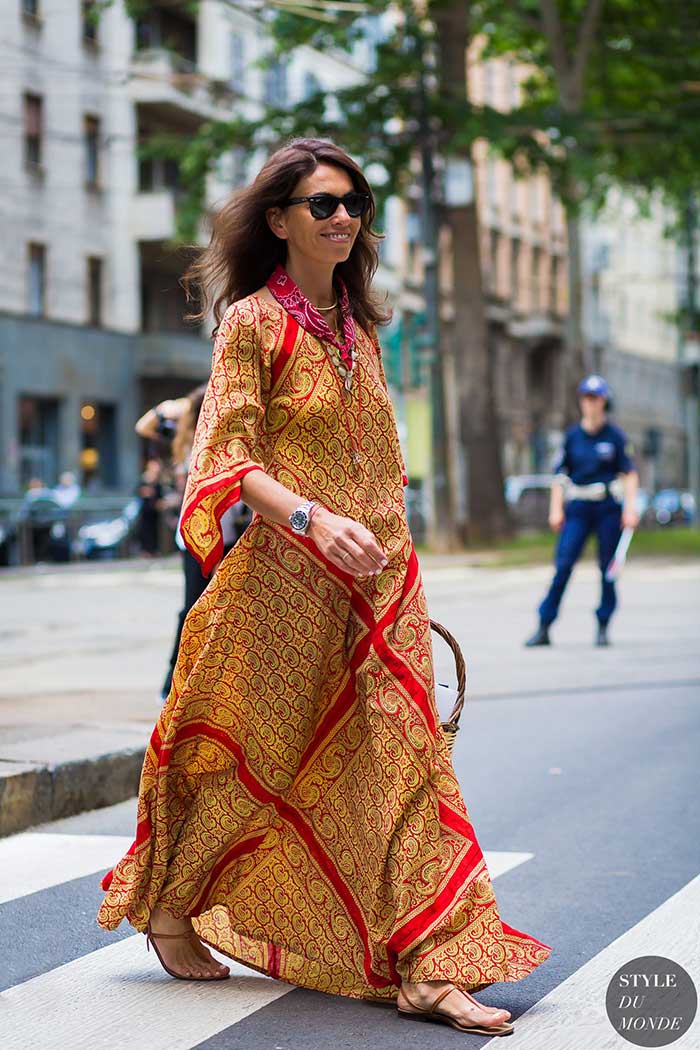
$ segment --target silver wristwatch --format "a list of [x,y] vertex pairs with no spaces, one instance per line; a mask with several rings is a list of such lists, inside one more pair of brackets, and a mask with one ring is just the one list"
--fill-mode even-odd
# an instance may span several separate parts
[[312,501],[305,501],[289,515],[289,521],[293,532],[299,535],[305,535],[308,529],[311,518],[311,510],[316,504]]

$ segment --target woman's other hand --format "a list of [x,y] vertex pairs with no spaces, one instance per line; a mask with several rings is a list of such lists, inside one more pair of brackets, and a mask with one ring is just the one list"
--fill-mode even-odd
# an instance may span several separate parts
[[318,507],[313,513],[308,533],[324,555],[337,567],[360,578],[366,576],[379,574],[388,562],[374,535],[362,525],[352,519],[334,514],[322,507]]
[[550,529],[555,533],[561,531],[564,521],[564,513],[562,509],[559,508],[555,508],[550,511],[548,520]]

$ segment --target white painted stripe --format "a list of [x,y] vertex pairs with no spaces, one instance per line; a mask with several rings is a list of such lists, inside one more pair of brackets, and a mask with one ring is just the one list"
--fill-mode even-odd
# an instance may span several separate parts
[[12,988],[2,994],[2,1050],[108,1050],[130,1046],[152,1050],[187,1050],[293,990],[291,985],[271,979],[224,959],[233,974],[229,980],[210,983],[175,981],[163,971],[153,952],[147,954],[145,938],[136,934]]
[[513,852],[491,851],[484,851],[484,856],[489,873],[492,880],[504,874],[525,862],[533,858],[534,854],[523,852]]
[[[231,967],[231,980],[206,984],[173,981],[161,968],[154,954],[147,954],[145,940],[140,934],[117,942],[14,987],[0,995],[3,1024],[2,1050],[49,1050],[112,1050],[116,1046],[148,1046],[149,1050],[188,1050],[293,990],[293,986],[259,974],[214,953]],[[25,833],[0,841],[0,887],[5,901],[113,865],[130,845],[131,839],[118,836],[67,835]],[[493,879],[534,856],[528,853],[485,852],[485,860]]]
[[112,867],[130,847],[133,839],[121,836],[75,835],[27,832],[0,839],[0,904],[95,872]]
[[[697,985],[700,980],[700,875],[693,880],[638,923],[615,940],[514,1022],[515,1032],[506,1038],[508,1050],[599,1050],[622,1050],[633,1045],[616,1031],[608,1020],[605,1003],[609,981],[621,966],[635,958],[647,955],[666,956],[684,967]],[[696,1017],[687,1034],[671,1044],[675,1050],[696,1050],[700,1042],[700,1016]],[[504,1047],[500,1038],[493,1038],[485,1045]],[[507,994],[502,994],[498,1002],[507,1008]]]
[[[118,862],[131,845],[132,838],[121,836],[78,835],[26,832],[0,840],[0,904],[96,872],[109,869]],[[486,851],[484,855],[491,878],[499,876],[532,858],[533,854],[529,853]]]

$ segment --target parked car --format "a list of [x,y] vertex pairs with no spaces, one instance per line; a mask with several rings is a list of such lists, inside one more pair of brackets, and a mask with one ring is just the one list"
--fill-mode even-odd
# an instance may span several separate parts
[[72,547],[74,557],[89,559],[112,558],[127,553],[130,539],[135,530],[140,510],[140,499],[135,497],[126,504],[120,514],[79,525]]
[[645,519],[648,523],[663,526],[692,524],[695,518],[695,502],[692,493],[669,488],[658,491],[650,502],[645,515]]
[[0,566],[6,567],[17,564],[19,559],[18,550],[18,540],[16,523],[10,517],[0,520]]
[[527,475],[510,475],[505,480],[505,497],[518,526],[533,528],[546,528],[548,524],[549,503],[552,480],[552,474],[529,474]]

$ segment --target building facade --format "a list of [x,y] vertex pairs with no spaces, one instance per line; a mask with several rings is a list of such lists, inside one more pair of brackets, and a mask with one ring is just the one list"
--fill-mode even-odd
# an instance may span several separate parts
[[[210,324],[196,330],[183,319],[188,309],[179,279],[188,262],[187,252],[174,246],[179,177],[177,161],[147,153],[154,136],[192,134],[206,121],[258,115],[266,103],[282,105],[320,88],[356,82],[362,70],[345,56],[302,49],[264,69],[256,63],[272,49],[265,18],[218,0],[203,0],[194,14],[187,4],[165,1],[147,5],[139,17],[129,18],[121,0],[100,8],[80,0],[15,0],[8,4],[0,50],[0,131],[3,149],[3,191],[0,202],[3,242],[14,247],[0,256],[0,495],[18,496],[33,477],[53,486],[62,470],[75,470],[84,488],[96,492],[130,492],[138,479],[142,450],[133,425],[142,412],[162,398],[179,396],[208,378],[211,357]],[[222,158],[207,184],[207,207],[212,208],[252,175],[265,156],[234,150]]]
[[584,318],[587,341],[592,350],[595,367],[606,376],[614,392],[614,415],[633,440],[642,485],[651,491],[666,487],[683,487],[686,478],[685,435],[681,375],[679,369],[680,335],[678,312],[683,300],[683,263],[676,241],[667,234],[675,218],[659,200],[653,201],[644,216],[635,201],[617,190],[611,194],[602,213],[584,224]]

